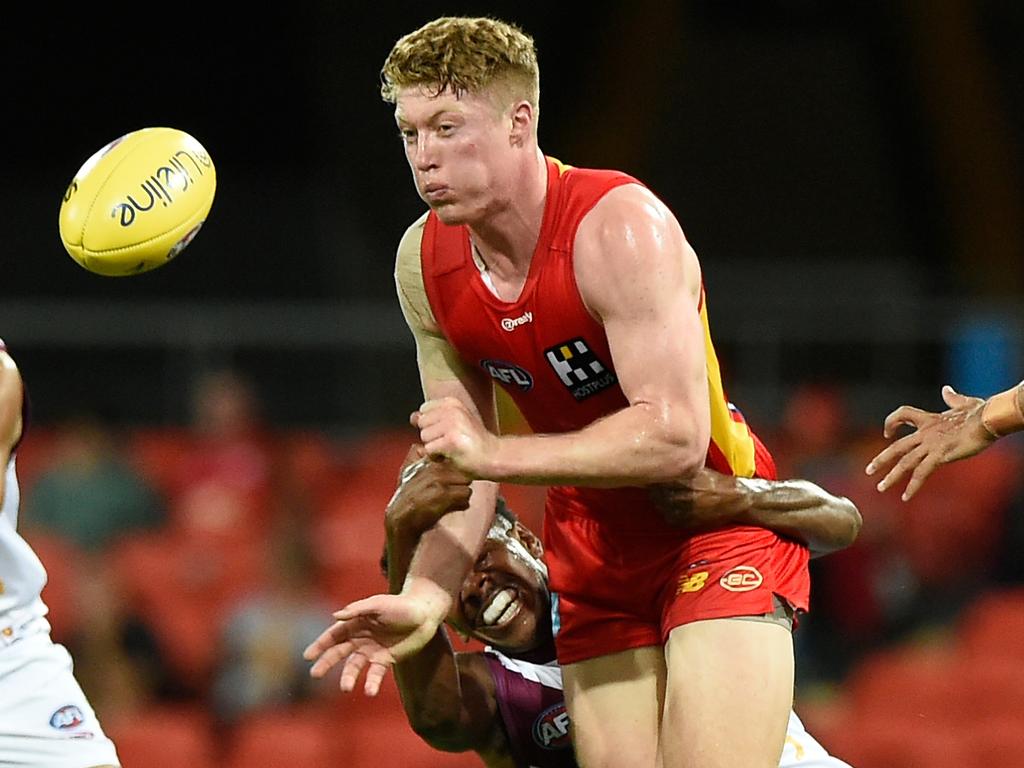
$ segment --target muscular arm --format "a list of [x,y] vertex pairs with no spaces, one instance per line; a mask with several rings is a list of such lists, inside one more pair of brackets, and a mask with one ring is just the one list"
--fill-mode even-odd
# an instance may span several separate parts
[[428,404],[430,412],[420,423],[422,439],[431,453],[444,454],[476,477],[530,484],[570,484],[608,487],[646,484],[686,476],[702,467],[710,437],[710,413],[703,327],[699,318],[700,272],[697,260],[673,214],[652,194],[638,185],[627,185],[609,192],[584,219],[575,238],[574,264],[579,291],[590,311],[604,325],[618,379],[629,405],[574,433],[501,437],[475,431],[470,418],[453,403]]
[[[455,752],[474,750],[489,764],[508,753],[507,739],[500,722],[494,683],[482,653],[454,653],[445,629],[440,628],[420,652],[394,665],[395,677],[410,726],[434,748]],[[428,462],[420,464],[416,472],[407,475],[388,507],[385,519],[389,585],[393,594],[401,591],[413,552],[423,532],[452,511],[465,508],[469,495],[466,477],[446,463]]]
[[[416,342],[417,362],[425,399],[450,398],[492,431],[496,429],[497,421],[493,387],[489,379],[465,367],[438,327],[429,306],[423,284],[420,249],[424,217],[410,227],[399,246],[395,272],[396,286],[403,314]],[[467,509],[446,514],[431,530],[424,533],[413,557],[402,592],[422,601],[439,620],[447,614],[466,574],[474,561],[493,520],[498,487],[492,482],[479,480],[472,483],[472,495]]]
[[732,524],[740,524],[760,526],[803,543],[810,549],[813,558],[850,546],[858,535],[862,522],[858,509],[849,499],[831,494],[815,484],[805,480],[773,481],[733,477],[706,468],[687,481],[665,484],[652,489],[652,495],[668,521],[674,525],[696,531],[708,530]]

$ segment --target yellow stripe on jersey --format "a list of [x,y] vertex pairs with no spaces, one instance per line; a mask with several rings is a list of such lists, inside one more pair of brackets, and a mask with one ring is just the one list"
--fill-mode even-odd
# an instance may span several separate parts
[[564,174],[567,171],[573,168],[574,166],[569,165],[551,156],[546,156],[547,159],[556,164],[560,176]]
[[753,477],[755,470],[755,449],[753,440],[745,423],[733,421],[722,383],[720,369],[710,332],[705,298],[702,289],[700,315],[704,331],[711,416],[711,439],[724,456],[734,474],[741,477]]

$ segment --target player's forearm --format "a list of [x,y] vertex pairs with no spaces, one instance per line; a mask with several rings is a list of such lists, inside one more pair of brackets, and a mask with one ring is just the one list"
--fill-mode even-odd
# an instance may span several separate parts
[[394,668],[396,682],[409,723],[413,730],[430,743],[450,740],[459,723],[462,706],[456,657],[443,626],[422,650],[408,659],[397,663]]
[[[395,678],[410,726],[423,738],[433,744],[435,740],[446,740],[457,725],[461,708],[457,663],[446,630],[442,627],[420,652],[395,665]],[[424,532],[408,524],[394,524],[389,520],[386,526],[386,542],[388,557],[388,578],[390,591],[395,594],[402,591],[417,544]]]
[[389,591],[393,594],[397,594],[402,591],[417,544],[421,535],[420,531],[412,532],[386,527],[387,574],[389,585]]
[[552,485],[580,485],[594,487],[617,487],[658,483],[689,476],[703,467],[709,442],[709,427],[707,420],[684,414],[666,417],[663,410],[645,404],[630,406],[593,423],[582,430],[570,433],[502,437],[489,460],[488,477],[495,480],[525,484]]
[[498,487],[489,481],[474,481],[472,495],[468,509],[448,513],[420,537],[401,592],[413,595],[430,605],[431,612],[442,618],[446,615],[457,597],[466,575],[474,563],[494,518]]
[[741,478],[737,481],[750,491],[750,505],[742,517],[743,522],[761,526],[803,542],[811,551],[812,558],[848,547],[856,539],[863,521],[856,506],[849,499],[831,494],[813,483],[801,480],[771,481]]

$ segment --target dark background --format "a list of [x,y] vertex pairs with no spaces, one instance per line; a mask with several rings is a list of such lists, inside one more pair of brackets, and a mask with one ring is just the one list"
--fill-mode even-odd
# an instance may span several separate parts
[[[459,765],[424,746],[408,726],[392,684],[377,711],[363,699],[333,695],[319,717],[304,709],[282,722],[226,720],[210,682],[237,668],[223,653],[239,594],[271,596],[247,655],[223,692],[246,694],[239,680],[287,681],[285,703],[305,705],[315,698],[299,652],[259,653],[291,636],[312,640],[333,608],[380,589],[381,514],[412,435],[406,415],[421,403],[413,346],[394,297],[392,258],[402,232],[421,212],[377,73],[397,38],[441,14],[494,14],[519,23],[536,38],[541,66],[541,148],[572,165],[620,168],[636,175],[670,204],[702,260],[711,324],[728,392],[778,459],[780,476],[807,478],[857,504],[865,523],[853,547],[812,562],[812,609],[796,633],[797,710],[828,749],[859,767],[1020,765],[1024,727],[1024,591],[1024,453],[1013,436],[974,458],[939,469],[911,503],[878,491],[862,468],[882,446],[881,421],[900,402],[938,409],[944,382],[980,396],[1008,388],[1024,375],[1024,87],[1024,4],[1007,0],[812,0],[492,3],[294,3],[258,10],[207,5],[22,4],[4,8],[0,31],[3,150],[0,185],[0,329],[25,375],[40,428],[18,448],[23,531],[46,565],[55,639],[71,648],[76,672],[128,765],[153,766],[153,743],[182,765]],[[56,227],[60,198],[80,163],[113,138],[148,125],[183,128],[202,142],[218,167],[217,199],[199,236],[170,266],[131,278],[104,278],[83,271],[63,250]],[[196,385],[226,366],[255,386],[268,431],[243,408],[242,426],[195,417]],[[544,513],[540,489],[505,486],[514,510],[538,528]],[[318,723],[326,758],[273,757],[271,746],[308,748]],[[117,502],[142,479],[160,503],[133,510]],[[175,736],[213,743],[208,761],[188,757]],[[247,756],[233,734],[263,738]],[[314,689],[318,697],[337,690],[330,679]]]
[[[1021,159],[1024,10],[1013,2],[819,3],[801,0],[654,2],[491,6],[483,3],[311,3],[244,12],[174,5],[145,20],[139,9],[100,5],[60,12],[22,7],[9,18],[3,51],[6,137],[0,237],[5,253],[0,328],[23,365],[43,420],[84,408],[127,423],[183,420],[187,385],[202,369],[227,363],[256,380],[274,420],[343,429],[401,422],[419,399],[412,350],[393,299],[392,254],[404,227],[422,211],[377,85],[380,65],[397,37],[441,13],[495,14],[519,23],[537,39],[542,72],[541,147],[572,165],[618,167],[642,178],[674,208],[703,262],[715,337],[734,399],[771,424],[791,390],[807,381],[841,381],[859,421],[879,421],[895,402],[921,397],[934,406],[943,381],[995,390],[1016,381],[1018,300],[1023,283]],[[59,195],[83,159],[117,135],[153,124],[184,128],[204,144],[218,167],[218,197],[200,236],[171,267],[128,279],[101,278],[85,272],[65,255],[56,232]],[[962,360],[956,343],[977,338],[978,331],[1000,342]]]

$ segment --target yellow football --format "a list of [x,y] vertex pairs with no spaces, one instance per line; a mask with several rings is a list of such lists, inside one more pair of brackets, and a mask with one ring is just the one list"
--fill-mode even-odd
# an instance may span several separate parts
[[134,131],[114,140],[92,155],[82,166],[67,187],[59,211],[59,231],[64,246],[73,259],[90,272],[106,276],[127,276],[149,271],[165,264],[179,254],[195,236],[208,215],[216,191],[216,171],[209,154],[197,140],[181,130],[165,127],[152,127]]

